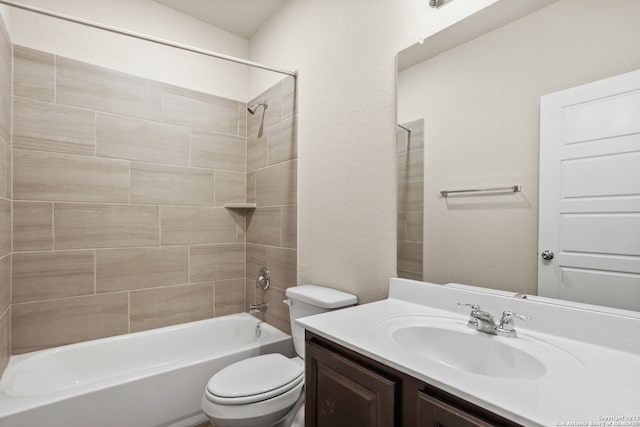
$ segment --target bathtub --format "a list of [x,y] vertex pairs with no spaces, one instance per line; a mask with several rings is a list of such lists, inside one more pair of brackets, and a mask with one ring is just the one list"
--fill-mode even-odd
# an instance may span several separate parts
[[206,419],[200,408],[202,394],[208,380],[215,372],[236,361],[266,353],[280,353],[290,357],[292,353],[291,338],[268,324],[260,323],[260,336],[256,337],[257,319],[245,313],[241,313],[222,317],[64,346],[11,357],[10,362],[0,381],[0,426],[51,427],[115,427],[190,426]]

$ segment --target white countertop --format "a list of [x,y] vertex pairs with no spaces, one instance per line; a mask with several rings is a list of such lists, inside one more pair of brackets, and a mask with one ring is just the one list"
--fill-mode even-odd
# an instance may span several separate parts
[[[435,386],[525,426],[593,425],[628,426],[640,426],[640,319],[511,298],[399,279],[391,279],[390,295],[389,299],[324,314],[298,319],[298,323],[314,333]],[[525,323],[516,321],[517,338],[493,337],[497,340],[525,340],[522,344],[539,342],[559,349],[563,354],[550,362],[544,375],[538,378],[522,379],[499,378],[462,371],[422,357],[394,344],[378,325],[390,319],[407,316],[437,316],[447,318],[456,323],[466,324],[469,309],[455,306],[455,301],[476,303],[495,315],[507,309],[530,315],[535,319]]]

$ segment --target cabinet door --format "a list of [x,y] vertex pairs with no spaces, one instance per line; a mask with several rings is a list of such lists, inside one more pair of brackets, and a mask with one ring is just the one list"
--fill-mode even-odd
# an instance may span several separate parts
[[393,427],[395,423],[395,382],[384,377],[330,350],[307,341],[305,354],[306,366],[306,427]]
[[491,424],[467,412],[424,393],[418,391],[418,418],[417,427],[494,427],[498,424]]

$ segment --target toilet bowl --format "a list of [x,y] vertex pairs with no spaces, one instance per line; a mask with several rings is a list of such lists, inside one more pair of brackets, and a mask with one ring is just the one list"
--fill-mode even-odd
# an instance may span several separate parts
[[266,354],[246,359],[227,366],[211,377],[205,389],[201,404],[202,409],[210,420],[220,427],[245,427],[282,426],[288,425],[303,402],[304,372],[304,329],[295,324],[295,319],[357,304],[357,298],[353,295],[332,289],[311,285],[288,288],[286,294],[289,299],[285,301],[289,306],[293,340],[295,349],[298,356],[290,359],[280,354]]
[[289,413],[301,397],[304,384],[304,361],[298,357],[291,359],[276,353],[249,358],[226,367],[211,378],[206,387],[202,402],[202,409],[216,425],[227,427],[269,426],[275,424]]

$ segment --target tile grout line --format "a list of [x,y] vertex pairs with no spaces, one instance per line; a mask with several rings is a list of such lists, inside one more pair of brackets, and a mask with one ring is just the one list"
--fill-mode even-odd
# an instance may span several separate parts
[[[180,288],[213,283],[212,279],[207,281],[204,281],[192,283],[180,283],[135,289],[121,289],[110,291],[102,292],[99,294],[82,294],[42,299],[17,302],[12,305],[25,305],[37,303],[42,303],[65,300],[70,300],[78,298],[90,298],[98,296],[102,296],[127,293],[129,294],[141,291],[149,291],[173,288]],[[246,278],[243,277],[235,277],[221,280],[222,281],[242,280]]]

